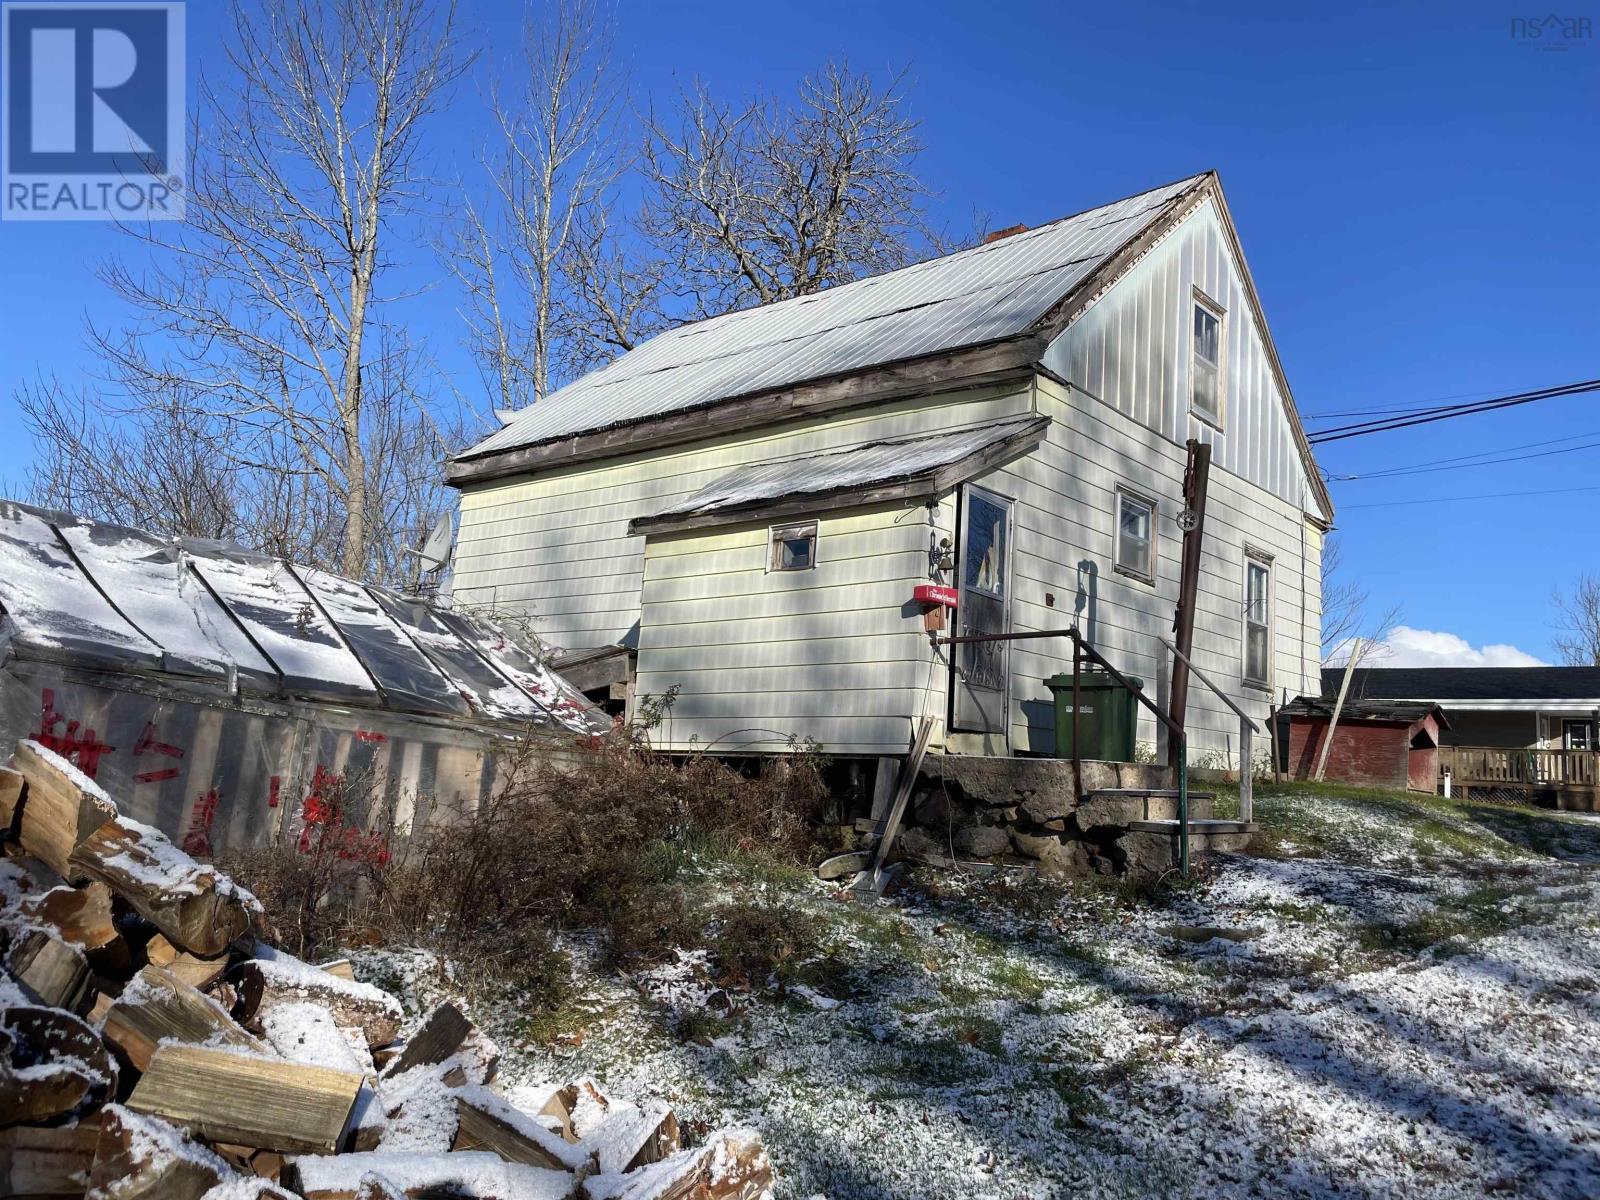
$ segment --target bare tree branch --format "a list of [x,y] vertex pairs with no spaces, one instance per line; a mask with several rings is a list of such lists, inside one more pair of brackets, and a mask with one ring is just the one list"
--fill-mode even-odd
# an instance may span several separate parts
[[1585,574],[1580,577],[1569,594],[1557,594],[1555,598],[1560,617],[1559,631],[1553,643],[1564,665],[1600,667],[1600,576]]

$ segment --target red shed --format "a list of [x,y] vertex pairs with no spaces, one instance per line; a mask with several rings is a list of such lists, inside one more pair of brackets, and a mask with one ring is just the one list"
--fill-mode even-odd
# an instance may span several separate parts
[[[1428,702],[1358,699],[1347,699],[1340,713],[1324,776],[1329,781],[1434,793],[1438,781],[1440,733],[1449,725],[1438,705]],[[1288,721],[1288,773],[1295,779],[1311,779],[1331,721],[1335,701],[1301,696],[1280,710],[1280,717]]]

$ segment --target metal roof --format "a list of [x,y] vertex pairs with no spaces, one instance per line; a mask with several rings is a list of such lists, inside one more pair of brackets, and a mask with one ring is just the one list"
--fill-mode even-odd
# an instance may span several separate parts
[[460,461],[607,428],[777,388],[998,340],[1025,332],[1122,245],[1145,229],[1205,176],[1197,175],[987,244],[810,295],[712,318],[665,332],[521,411],[503,428],[456,457]]
[[1046,415],[1025,415],[951,432],[881,441],[852,448],[742,467],[700,489],[690,496],[640,521],[641,525],[670,517],[695,516],[739,509],[789,497],[855,492],[872,486],[924,477],[961,463],[984,450],[1010,441],[1039,440],[1051,421]]
[[[1565,701],[1594,702],[1600,697],[1600,667],[1532,667],[1436,668],[1359,668],[1353,673],[1349,695],[1357,697],[1436,701],[1451,707],[1475,707],[1472,702],[1493,703],[1547,701],[1553,704]],[[1336,696],[1345,668],[1333,667],[1322,670],[1323,696]]]
[[[1339,711],[1341,723],[1350,720],[1396,723],[1410,725],[1436,713],[1440,722],[1447,727],[1449,723],[1439,705],[1432,700],[1396,700],[1347,697]],[[1301,696],[1278,709],[1281,715],[1330,718],[1338,702],[1334,698]]]
[[335,575],[249,552],[235,545],[191,539],[166,539],[141,531],[0,499],[0,652],[109,672],[156,675],[169,684],[268,697],[302,697],[428,716],[520,723],[588,732],[610,724],[586,699],[489,622]]

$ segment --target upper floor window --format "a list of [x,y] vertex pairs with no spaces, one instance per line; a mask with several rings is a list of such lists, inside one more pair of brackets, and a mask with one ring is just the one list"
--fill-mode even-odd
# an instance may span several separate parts
[[1270,686],[1271,638],[1270,634],[1271,570],[1270,560],[1253,555],[1246,558],[1244,630],[1243,680],[1248,683],[1264,687]]
[[812,569],[816,563],[817,523],[813,521],[785,526],[774,527],[771,531],[771,551],[769,570],[774,571],[795,571]]
[[1220,427],[1223,415],[1223,377],[1224,311],[1203,296],[1196,294],[1193,305],[1191,383],[1190,409],[1193,413],[1210,423]]
[[1153,584],[1155,573],[1155,522],[1156,506],[1153,501],[1131,492],[1119,490],[1115,562],[1117,570]]

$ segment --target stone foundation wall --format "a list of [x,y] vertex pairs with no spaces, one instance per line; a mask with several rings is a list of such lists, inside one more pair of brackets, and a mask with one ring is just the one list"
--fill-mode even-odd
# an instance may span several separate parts
[[[1041,873],[1057,878],[1159,872],[1166,849],[1161,835],[1129,833],[1130,821],[1176,819],[1175,797],[1133,797],[1098,794],[1110,789],[1170,789],[1170,774],[1164,766],[1083,761],[1081,792],[1070,760],[934,755],[925,760],[899,837],[904,851],[918,858],[984,860],[1005,856],[1036,862]],[[1190,817],[1200,819],[1211,817],[1210,795],[1191,796]]]

